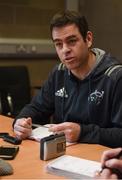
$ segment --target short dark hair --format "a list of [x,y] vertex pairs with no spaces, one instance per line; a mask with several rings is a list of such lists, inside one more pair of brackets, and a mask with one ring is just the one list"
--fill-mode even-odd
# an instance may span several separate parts
[[74,24],[78,27],[79,31],[85,41],[87,33],[89,30],[88,24],[86,18],[79,13],[78,12],[66,10],[67,11],[60,12],[54,15],[50,23],[50,31],[52,35],[52,31],[54,27],[60,27],[70,24]]

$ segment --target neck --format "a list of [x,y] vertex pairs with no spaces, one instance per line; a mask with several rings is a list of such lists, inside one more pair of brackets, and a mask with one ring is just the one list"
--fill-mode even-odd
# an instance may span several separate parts
[[95,65],[96,59],[95,54],[91,51],[90,51],[87,59],[80,67],[76,69],[71,71],[78,79],[83,80],[92,70]]

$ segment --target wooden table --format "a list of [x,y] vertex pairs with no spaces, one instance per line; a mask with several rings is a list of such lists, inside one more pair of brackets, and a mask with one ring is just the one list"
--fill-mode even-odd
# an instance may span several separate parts
[[[23,140],[21,144],[20,146],[19,144],[20,149],[19,152],[14,160],[9,160],[9,163],[13,166],[14,172],[14,174],[13,175],[5,176],[1,176],[0,179],[25,180],[29,179],[33,180],[38,179],[45,179],[43,180],[50,179],[66,179],[66,178],[53,175],[46,172],[46,166],[49,161],[44,161],[40,160],[40,144],[37,142],[30,140]],[[71,155],[87,159],[92,160],[100,161],[100,159],[102,152],[109,148],[100,145],[86,144],[78,144],[74,145],[67,147],[66,152],[67,155]],[[8,132],[12,135],[13,135],[12,126],[12,121],[14,121],[10,118],[3,116],[0,115],[0,132]],[[0,140],[0,145],[11,145],[11,144],[6,142],[1,139]]]

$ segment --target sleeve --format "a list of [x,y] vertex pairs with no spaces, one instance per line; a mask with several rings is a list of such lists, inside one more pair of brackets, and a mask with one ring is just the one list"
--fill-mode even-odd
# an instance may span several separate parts
[[54,110],[54,83],[55,69],[57,68],[54,68],[52,72],[50,74],[48,79],[41,88],[37,94],[37,95],[32,98],[31,102],[24,107],[19,114],[15,119],[13,124],[15,123],[16,119],[26,117],[31,117],[34,124],[35,123],[42,124],[49,123],[50,116],[53,114]]
[[86,125],[82,124],[84,125],[81,125],[81,132],[79,140],[79,142],[83,143],[98,144],[99,144],[113,148],[116,147],[122,147],[122,128],[115,128],[117,127],[109,128],[101,128],[97,125],[92,124]]
[[90,124],[86,125],[87,124],[81,124],[81,133],[79,138],[79,142],[86,143],[100,144],[103,145],[111,147],[122,147],[122,75],[121,75],[122,73],[120,73],[120,77],[116,79],[116,84],[113,91],[112,101],[111,116],[110,114],[111,119],[107,120],[112,123],[111,124],[109,127],[110,128],[102,128],[98,125],[94,124]]

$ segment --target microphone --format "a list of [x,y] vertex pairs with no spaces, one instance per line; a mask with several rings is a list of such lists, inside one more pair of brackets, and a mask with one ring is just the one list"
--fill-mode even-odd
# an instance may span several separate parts
[[6,175],[10,175],[13,174],[13,166],[12,168],[11,164],[6,161],[2,159],[0,159],[0,176]]

